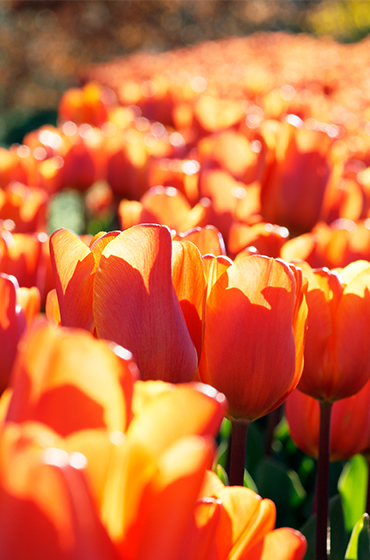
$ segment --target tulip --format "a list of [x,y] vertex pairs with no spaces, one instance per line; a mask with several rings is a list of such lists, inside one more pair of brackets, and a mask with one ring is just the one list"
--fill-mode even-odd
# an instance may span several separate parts
[[108,114],[110,107],[114,105],[116,100],[115,95],[113,91],[96,83],[90,82],[80,89],[74,88],[67,90],[62,97],[58,109],[59,116],[62,121],[72,121],[78,124],[87,123],[94,126],[102,126],[108,119]]
[[[196,522],[198,527],[197,558],[204,560],[211,558],[222,560],[257,559],[266,560],[272,556],[281,560],[286,559],[297,560],[303,558],[306,550],[306,540],[299,532],[289,528],[274,529],[275,521],[275,506],[269,499],[263,499],[251,490],[243,487],[225,487],[213,472],[208,472],[202,490],[198,505]],[[205,548],[204,543],[208,541],[212,543],[212,547]]]
[[370,378],[370,349],[368,344],[367,331],[370,319],[370,263],[366,261],[355,261],[339,272],[326,269],[311,269],[309,265],[301,264],[308,281],[307,301],[308,309],[308,322],[305,350],[305,365],[298,387],[301,391],[320,401],[320,426],[317,489],[316,551],[317,557],[326,558],[326,542],[328,510],[329,457],[331,411],[333,402],[356,394]]
[[195,375],[202,346],[203,310],[205,291],[205,279],[200,254],[194,245],[188,242],[172,242],[170,231],[164,226],[145,225],[132,228],[121,233],[113,232],[96,239],[88,249],[76,236],[65,230],[56,231],[51,238],[51,255],[54,272],[62,326],[77,326],[96,331],[98,337],[112,340],[127,348],[134,354],[143,379],[161,379],[169,381],[190,381]]
[[279,123],[276,135],[276,144],[273,150],[274,154],[272,161],[267,167],[262,183],[261,200],[262,214],[265,220],[286,227],[295,234],[310,231],[319,219],[325,194],[332,171],[332,167],[328,155],[332,140],[325,133],[301,128],[287,122]]
[[275,225],[267,223],[259,223],[251,225],[235,222],[231,225],[229,234],[228,245],[230,255],[237,255],[244,249],[251,246],[255,247],[258,253],[275,258],[280,257],[281,248],[289,235],[289,231],[285,228]]
[[[25,431],[22,425],[9,424],[0,437],[0,548],[4,558],[21,558],[25,560],[34,560],[44,558],[52,558],[56,560],[77,560],[81,558],[96,560],[119,560],[119,556],[103,525],[85,479],[83,471],[87,460],[81,453],[75,452],[70,454],[59,448],[42,448],[35,437],[31,438]],[[39,441],[51,436],[47,431],[39,426],[37,431]]]
[[154,187],[160,185],[167,187],[173,187],[184,194],[189,202],[193,204],[199,199],[198,184],[198,179],[200,166],[198,160],[167,158],[155,160],[151,160],[148,171],[148,183],[149,187]]
[[156,223],[165,225],[177,231],[185,231],[192,228],[206,225],[210,212],[210,203],[208,199],[203,199],[192,208],[190,204],[182,193],[173,187],[166,187],[158,186],[152,188],[144,194],[139,203],[135,201],[124,200],[120,202],[118,211],[121,227],[124,229],[140,223]]
[[[330,429],[330,461],[344,461],[365,450],[368,445],[370,434],[370,416],[369,412],[370,394],[370,380],[360,391],[351,397],[345,398],[334,403],[332,409],[332,415]],[[290,430],[291,437],[297,446],[305,453],[315,458],[318,458],[319,440],[319,402],[296,389],[291,394],[285,402],[285,414]]]
[[300,379],[303,365],[303,342],[305,327],[306,307],[302,289],[302,276],[299,269],[290,266],[282,261],[260,256],[249,256],[228,267],[211,285],[207,296],[204,346],[200,368],[200,378],[225,393],[229,403],[229,416],[236,420],[253,421],[271,411],[280,405],[294,388]]
[[225,242],[220,232],[214,226],[208,225],[204,227],[196,227],[175,236],[175,240],[185,240],[190,241],[197,246],[202,255],[209,254],[216,256],[226,255]]
[[29,187],[17,182],[11,182],[4,190],[0,190],[0,219],[6,220],[11,219],[14,223],[14,231],[21,233],[40,231],[46,231],[46,210],[48,198],[45,192],[35,187]]
[[1,347],[0,368],[0,394],[4,391],[7,386],[14,361],[16,356],[18,344],[22,335],[32,320],[40,312],[40,296],[36,287],[30,288],[20,288],[15,277],[0,273],[0,343]]
[[81,429],[101,428],[124,431],[131,418],[132,376],[136,375],[136,367],[129,352],[123,353],[114,346],[110,347],[103,341],[97,341],[86,331],[71,331],[41,324],[31,330],[22,347],[22,351],[15,363],[10,383],[13,393],[6,417],[6,422],[14,422],[35,421],[45,423],[62,437]]
[[[87,556],[101,560],[108,558],[142,560],[190,558],[187,539],[194,520],[194,512],[206,470],[211,466],[214,455],[213,437],[217,432],[225,411],[226,398],[213,389],[199,384],[175,386],[161,382],[135,382],[135,366],[128,351],[95,339],[85,331],[41,324],[34,326],[23,342],[12,377],[11,395],[1,405],[7,409],[0,433],[0,497],[3,515],[0,530],[0,550],[23,553],[21,559],[30,560],[42,556],[66,560]],[[30,537],[25,548],[23,540],[15,538],[21,531],[26,515]],[[90,531],[94,555],[88,553],[86,538]]]
[[338,272],[325,269],[313,269],[302,262],[302,269],[308,280],[307,302],[308,306],[308,323],[305,347],[305,363],[298,389],[316,399],[332,402],[348,397],[358,392],[365,384],[370,376],[370,350],[368,343],[367,330],[370,318],[370,263],[366,261],[356,261]]
[[233,421],[234,440],[239,442],[234,445],[238,458],[231,456],[231,463],[239,464],[240,471],[235,480],[233,472],[231,479],[239,484],[243,479],[246,431],[248,423],[270,412],[279,406],[296,386],[300,378],[303,366],[303,347],[307,310],[304,295],[302,275],[300,270],[282,261],[260,256],[250,256],[231,264],[222,258],[208,258],[209,281],[205,320],[204,346],[199,371],[201,380],[210,384],[225,394],[229,403],[228,415]]
[[30,288],[35,285],[43,296],[44,293],[48,256],[45,252],[44,247],[48,239],[47,233],[11,233],[7,231],[0,231],[0,272],[15,276],[20,286]]

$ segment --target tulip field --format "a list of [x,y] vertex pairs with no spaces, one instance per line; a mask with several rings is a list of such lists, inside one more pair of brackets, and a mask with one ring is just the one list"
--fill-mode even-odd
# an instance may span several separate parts
[[206,42],[158,54],[142,52],[107,63],[86,67],[81,87],[66,89],[59,102],[57,123],[29,130],[20,143],[0,147],[0,560],[368,560],[370,556],[370,209],[370,39],[346,45],[301,34],[268,33]]

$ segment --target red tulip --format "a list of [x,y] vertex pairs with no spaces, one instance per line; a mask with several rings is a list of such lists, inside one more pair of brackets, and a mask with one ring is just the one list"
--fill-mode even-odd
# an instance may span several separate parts
[[[368,445],[370,434],[370,380],[360,391],[351,397],[345,398],[335,402],[332,408],[330,432],[330,461],[341,461],[346,460],[366,449]],[[288,398],[285,403],[285,413],[289,425],[291,437],[298,447],[305,453],[316,458],[318,457],[319,441],[319,426],[320,408],[317,400],[296,389]]]

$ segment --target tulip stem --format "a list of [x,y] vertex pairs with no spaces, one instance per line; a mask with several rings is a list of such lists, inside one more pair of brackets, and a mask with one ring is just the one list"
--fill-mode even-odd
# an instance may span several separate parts
[[366,502],[366,513],[368,513],[369,515],[370,509],[370,458],[368,454],[366,452],[365,457],[367,463],[368,471],[367,485]]
[[244,473],[246,449],[247,436],[249,424],[248,422],[240,421],[232,421],[231,446],[229,480],[230,486],[238,485],[239,486],[243,486],[244,480]]
[[330,427],[332,403],[323,400],[320,404],[320,423],[319,446],[318,464],[316,484],[316,510],[317,514],[316,523],[316,541],[315,560],[327,560],[327,554],[328,517],[329,488],[329,471],[330,449]]
[[282,408],[282,406],[280,406],[268,414],[267,421],[267,427],[265,443],[265,456],[270,457],[273,451],[272,446],[274,436],[274,432],[280,420]]

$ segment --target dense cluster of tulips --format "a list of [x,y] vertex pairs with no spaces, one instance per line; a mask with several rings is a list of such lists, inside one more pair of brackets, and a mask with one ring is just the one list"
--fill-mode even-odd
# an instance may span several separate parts
[[[367,75],[355,72],[368,56],[365,45],[339,46],[332,42],[277,34],[230,40],[154,56],[143,54],[89,72],[95,81],[66,92],[60,102],[58,127],[45,126],[26,135],[22,144],[0,149],[0,556],[7,559],[178,560],[301,560],[306,552],[306,538],[293,528],[275,528],[275,505],[256,494],[245,466],[248,426],[271,412],[272,425],[283,405],[292,440],[305,454],[318,459],[316,490],[316,560],[326,560],[328,512],[328,461],[342,461],[370,450],[370,101]],[[73,232],[63,227],[49,232],[51,208],[69,188],[77,192],[83,204],[81,232]],[[345,558],[360,558],[365,507],[345,530],[355,529]],[[224,416],[231,422],[230,444],[222,465],[218,433]]]

